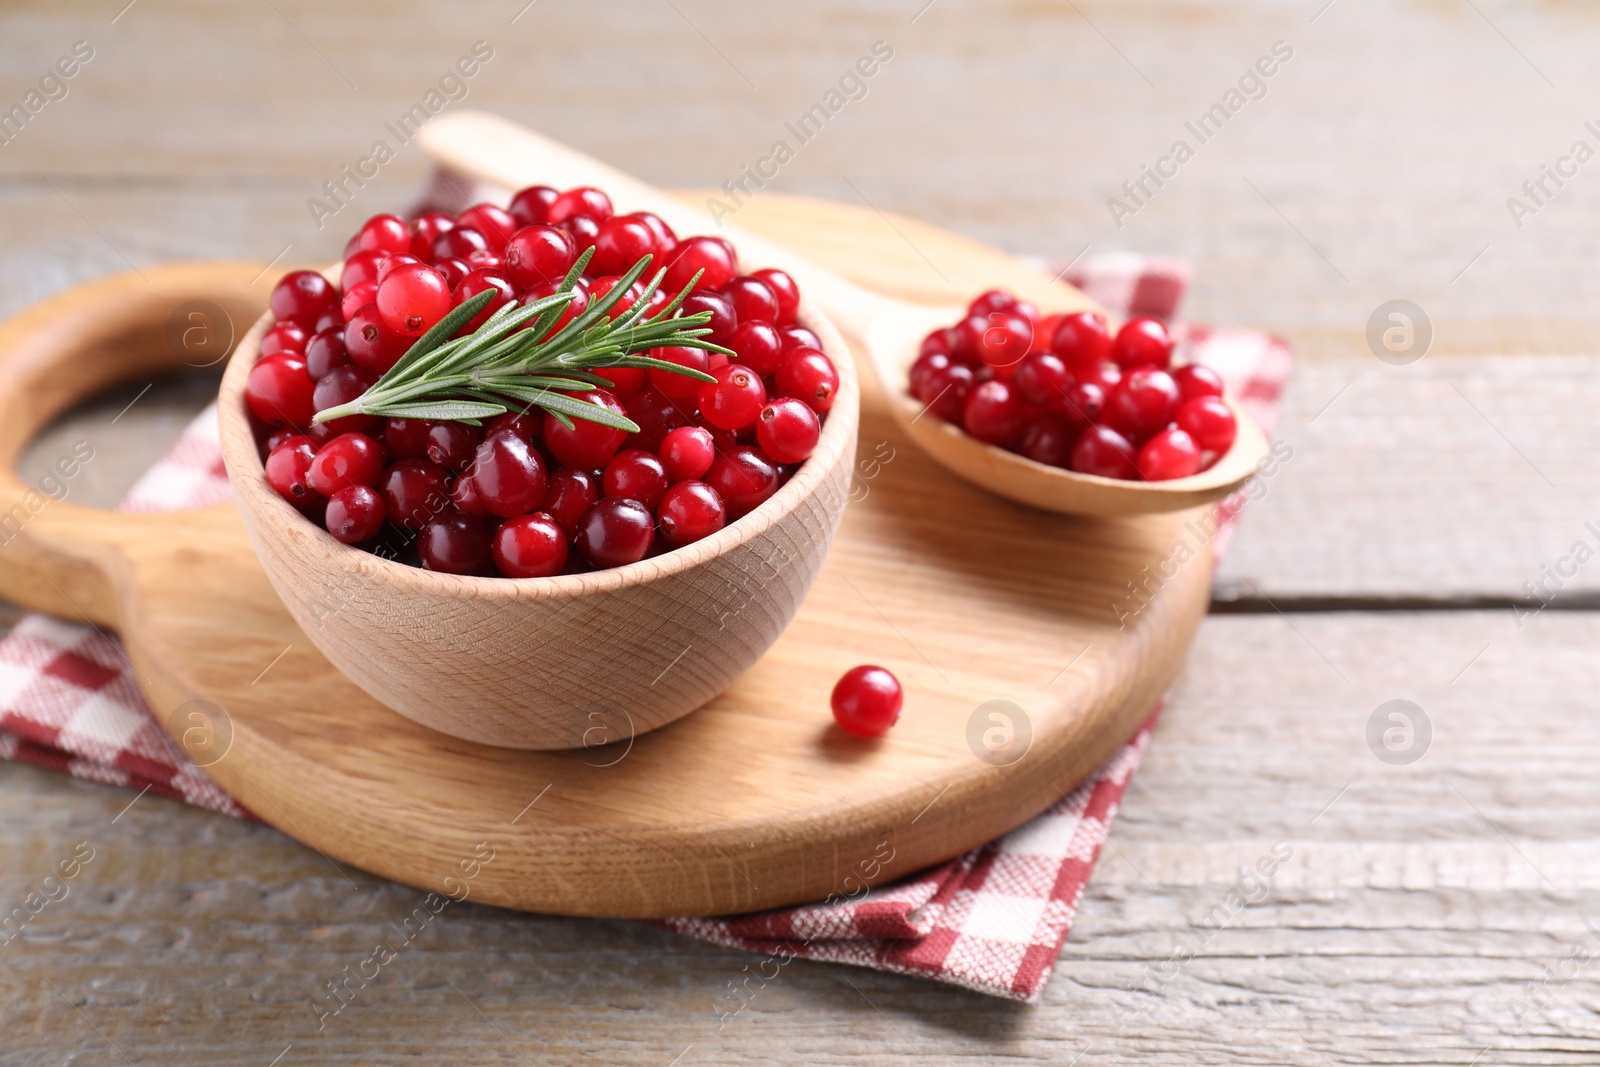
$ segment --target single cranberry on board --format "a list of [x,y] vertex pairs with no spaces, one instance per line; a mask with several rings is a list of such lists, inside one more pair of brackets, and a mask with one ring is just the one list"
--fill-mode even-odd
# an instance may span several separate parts
[[903,690],[897,678],[885,668],[873,665],[860,665],[846,672],[835,685],[831,697],[831,707],[834,719],[842,730],[859,737],[879,737],[897,722],[903,706]]

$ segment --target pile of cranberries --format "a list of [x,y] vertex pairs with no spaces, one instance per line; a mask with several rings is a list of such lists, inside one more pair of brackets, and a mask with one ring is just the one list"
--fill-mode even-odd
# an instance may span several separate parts
[[[681,238],[650,212],[617,215],[603,190],[532,187],[519,191],[506,209],[483,202],[456,215],[374,216],[348,241],[338,285],[312,270],[288,273],[274,287],[269,305],[277,321],[264,335],[245,390],[271,488],[340,541],[443,573],[528,578],[619,566],[705,538],[762,504],[813,453],[840,380],[816,335],[795,321],[800,295],[791,276],[773,268],[740,275],[733,245],[712,235]],[[712,383],[658,369],[609,368],[598,372],[611,386],[570,395],[633,421],[636,434],[578,418],[569,426],[537,409],[502,415],[484,424],[354,415],[314,424],[314,414],[360,397],[426,331],[461,303],[491,289],[497,294],[461,332],[469,333],[500,307],[552,295],[583,252],[594,249],[558,329],[617,286],[622,274],[647,254],[666,274],[652,300],[664,303],[700,275],[681,313],[710,312],[708,339],[734,355],[681,346],[644,353],[715,377]],[[616,303],[612,318],[630,308],[638,296]]]
[[929,333],[909,374],[910,393],[933,414],[960,427],[975,438],[1045,464],[1087,474],[1120,479],[1156,481],[1186,477],[1208,468],[1232,447],[1238,429],[1233,412],[1222,399],[1223,383],[1214,370],[1195,364],[1172,367],[1174,343],[1163,323],[1151,318],[1132,318],[1113,336],[1102,317],[1090,312],[1041,317],[1033,304],[996,289],[974,299],[963,322]]

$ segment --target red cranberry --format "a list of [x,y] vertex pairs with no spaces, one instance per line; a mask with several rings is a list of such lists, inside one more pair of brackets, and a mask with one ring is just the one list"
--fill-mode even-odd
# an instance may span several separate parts
[[491,203],[478,203],[457,215],[457,226],[475,230],[485,237],[490,251],[502,251],[512,235],[520,226],[507,211]]
[[674,429],[689,425],[692,421],[682,406],[651,386],[646,386],[626,400],[626,415],[640,427],[640,432],[628,436],[626,444],[630,447],[639,447],[651,451],[659,451],[667,434]]
[[903,707],[903,690],[894,675],[882,667],[862,664],[846,672],[835,685],[831,695],[831,706],[834,719],[840,728],[853,735],[863,737],[879,737],[896,723]]
[[453,258],[447,258],[436,261],[433,265],[444,277],[447,284],[453,292],[474,268],[464,260]]
[[980,384],[969,394],[963,415],[963,424],[968,434],[981,441],[1003,447],[1009,447],[1018,441],[1026,428],[1028,412],[1008,382],[992,380]]
[[352,484],[338,490],[329,498],[324,517],[326,528],[335,539],[347,544],[356,544],[373,539],[381,530],[385,517],[385,511],[381,495],[366,484]]
[[[586,280],[580,279],[570,291],[571,298],[560,315],[547,333],[547,337],[559,331],[587,310],[590,300],[588,285]],[[560,281],[539,284],[528,289],[523,301],[524,306],[556,294],[560,287]]]
[[779,325],[787,325],[794,321],[800,301],[799,288],[791,276],[782,270],[774,268],[766,268],[753,272],[753,276],[765,282],[778,301],[778,314],[775,322]]
[[[661,369],[650,369],[650,379],[652,386],[662,394],[692,410],[699,397],[703,383],[696,378]],[[684,347],[667,347],[648,351],[648,355],[677,365],[702,372],[708,371],[708,353],[703,349]]]
[[613,211],[612,202],[607,194],[594,187],[583,186],[567,190],[561,193],[551,202],[547,212],[547,222],[558,224],[576,216],[586,216],[598,222],[611,218]]
[[993,311],[981,320],[968,319],[967,322],[982,321],[986,324],[976,339],[976,349],[983,362],[994,369],[1014,367],[1028,352],[1032,343],[1032,324],[1023,316],[1002,311]]
[[549,209],[559,195],[558,191],[547,186],[530,186],[519,191],[514,195],[508,207],[508,212],[519,227],[549,222]]
[[521,413],[507,412],[495,417],[484,425],[482,436],[486,438],[498,432],[509,432],[530,443],[542,436],[543,416],[530,412]]
[[358,252],[345,260],[341,269],[340,287],[347,298],[351,290],[358,286],[379,281],[381,270],[391,257],[389,252],[371,250]]
[[1000,289],[992,289],[982,293],[970,302],[967,310],[969,316],[986,316],[993,312],[1003,311],[1017,304],[1017,298],[1010,292]]
[[399,460],[425,457],[428,443],[428,432],[433,425],[431,421],[416,419],[388,418],[384,428],[384,442],[392,459]]
[[645,368],[629,367],[605,367],[596,373],[611,383],[610,390],[617,398],[624,401],[642,388],[648,380],[649,371]]
[[372,217],[363,224],[356,237],[359,248],[363,251],[376,251],[380,253],[406,253],[410,251],[411,235],[405,222],[397,216],[390,214],[381,214]]
[[952,363],[947,366],[933,372],[925,378],[916,398],[932,413],[945,421],[958,424],[962,422],[968,396],[976,384],[976,375],[969,365],[958,363]]
[[665,434],[660,445],[660,459],[669,480],[674,483],[700,479],[710,468],[715,458],[715,449],[711,433],[705,429],[697,426],[683,426],[671,430]]
[[422,454],[431,461],[449,470],[462,470],[473,462],[480,442],[484,437],[478,429],[464,423],[452,421],[439,421],[427,424]]
[[1109,426],[1091,425],[1081,433],[1073,448],[1070,459],[1070,468],[1080,473],[1127,480],[1136,479],[1138,474],[1134,459],[1134,445]]
[[[643,294],[643,283],[635,282],[618,297],[617,301],[608,308],[605,313],[608,318],[614,320],[629,311]],[[591,300],[598,302],[603,300],[621,283],[621,277],[613,275],[609,275],[595,278],[591,286],[590,294]]]
[[347,325],[344,337],[346,348],[352,362],[374,376],[383,374],[399,361],[412,343],[412,339],[387,328],[375,304],[368,304],[356,312]]
[[443,233],[456,227],[454,219],[444,213],[432,212],[420,215],[413,219],[408,228],[411,236],[408,253],[422,262],[433,258],[432,249],[438,237]]
[[566,533],[548,514],[535,513],[512,518],[501,524],[493,539],[492,552],[496,566],[504,576],[514,578],[533,578],[557,575],[564,569],[569,554]]
[[653,265],[659,267],[676,248],[678,241],[676,234],[663,219],[651,212],[637,212],[630,216],[643,222],[651,230],[654,240],[653,253],[655,257]]
[[309,335],[304,328],[292,322],[281,322],[269,329],[263,336],[259,346],[259,356],[264,357],[284,353],[303,355],[306,347]]
[[321,495],[328,496],[349,485],[373,486],[383,473],[386,457],[383,447],[373,438],[365,433],[342,433],[322,446],[317,453],[308,472],[308,484]]
[[839,376],[831,360],[819,350],[800,348],[789,352],[782,361],[776,375],[776,386],[780,395],[794,397],[805,402],[820,414],[826,413],[832,406],[839,387]]
[[1138,366],[1128,372],[1108,396],[1105,415],[1108,422],[1114,429],[1136,440],[1142,440],[1168,424],[1176,412],[1179,397],[1177,385],[1166,371],[1147,366]]
[[306,362],[300,357],[285,352],[260,360],[250,370],[245,389],[247,407],[256,418],[270,426],[287,427],[305,427],[315,413],[313,386],[307,374]]
[[614,456],[605,469],[602,483],[607,497],[624,497],[636,500],[653,510],[668,490],[669,480],[664,464],[657,456],[642,449],[626,449]]
[[592,565],[603,568],[617,567],[643,559],[649,550],[654,530],[654,520],[650,511],[636,500],[624,497],[605,497],[589,507],[578,522],[575,540],[578,549]]
[[578,248],[571,234],[553,225],[533,224],[518,230],[507,245],[505,256],[505,268],[514,282],[523,287],[560,282],[570,270],[578,254]]
[[1056,330],[1052,342],[1052,350],[1070,365],[1077,360],[1101,360],[1109,357],[1111,342],[1110,334],[1105,320],[1096,313],[1085,311],[1065,316]]
[[528,442],[515,435],[503,433],[489,436],[477,448],[471,471],[471,476],[479,498],[487,509],[497,515],[508,518],[529,513],[543,502],[547,486],[547,476],[541,456]]
[[1025,402],[1040,407],[1054,407],[1060,403],[1071,378],[1065,363],[1054,353],[1044,351],[1027,355],[1018,365],[1012,382],[1020,398]]
[[1202,451],[1224,454],[1231,448],[1237,434],[1237,421],[1231,408],[1219,396],[1204,396],[1187,401],[1180,406],[1175,419],[1177,427],[1188,434]]
[[697,273],[702,272],[695,289],[721,290],[736,275],[735,257],[723,243],[711,237],[694,236],[680,242],[667,269],[663,287],[675,293],[687,286]]
[[691,480],[673,485],[664,496],[657,511],[659,527],[663,538],[670,547],[677,548],[698,541],[722,529],[726,522],[726,510],[721,498],[715,489],[703,482]]
[[[571,235],[579,254],[593,247],[598,237],[599,227],[598,221],[586,215],[574,215],[561,222],[559,226]],[[586,274],[593,276],[592,261],[585,269]]]
[[[711,312],[711,317],[704,327],[711,331],[705,339],[722,346],[732,348],[736,333],[738,321],[731,302],[720,293],[701,290],[691,294],[681,305],[682,314],[686,316],[706,311]],[[674,296],[681,287],[671,290]]]
[[427,257],[420,257],[436,262],[443,259],[454,258],[466,261],[475,253],[488,252],[488,240],[479,232],[470,228],[457,225],[453,228],[439,234],[434,241]]
[[1074,381],[1066,390],[1057,409],[1068,422],[1079,428],[1099,420],[1104,410],[1106,393],[1102,385],[1094,381]]
[[292,435],[271,450],[265,462],[265,476],[268,483],[278,494],[291,503],[298,505],[314,495],[314,490],[310,487],[307,476],[315,457],[315,446],[311,439],[302,435]]
[[1154,318],[1140,317],[1129,320],[1119,331],[1111,345],[1111,358],[1123,368],[1151,365],[1164,370],[1169,365],[1174,345],[1172,338],[1163,324]]
[[1161,481],[1187,477],[1196,473],[1200,467],[1200,450],[1191,436],[1183,430],[1176,427],[1169,427],[1158,432],[1141,446],[1136,458],[1136,465],[1146,481]]
[[410,459],[393,464],[383,474],[378,485],[389,519],[407,530],[418,530],[431,518],[449,507],[448,474],[443,468],[426,460]]
[[[334,369],[317,382],[313,395],[314,409],[318,412],[348,403],[363,395],[376,379],[360,368],[352,365],[345,365]],[[365,414],[353,414],[324,423],[334,434],[366,431],[378,424],[379,417]]]
[[756,425],[757,438],[760,448],[779,463],[790,464],[802,463],[814,452],[820,437],[820,421],[811,408],[802,401],[792,398],[780,398],[766,405],[760,412]]
[[757,276],[743,275],[734,278],[720,289],[732,304],[739,323],[758,321],[776,324],[779,314],[779,305],[777,296],[769,285]]
[[470,474],[462,473],[453,478],[449,483],[448,494],[451,504],[463,513],[479,517],[489,517],[492,513],[482,499]]
[[749,425],[756,420],[766,402],[766,392],[760,375],[743,365],[729,364],[713,372],[716,382],[701,384],[698,392],[701,418],[714,427],[731,430],[737,430]]
[[1220,376],[1211,368],[1197,364],[1186,364],[1172,372],[1179,389],[1181,403],[1207,396],[1220,397],[1224,394],[1224,384]]
[[821,350],[822,343],[818,335],[808,328],[795,324],[779,327],[779,335],[782,342],[783,352],[787,354],[799,348],[808,348]]
[[[546,445],[558,461],[566,466],[590,470],[603,468],[618,449],[627,435],[626,431],[585,419],[572,419],[573,426],[570,430],[553,417],[546,421],[544,436]],[[598,389],[572,395],[575,400],[596,405],[616,415],[625,415],[625,409],[608,390]]]
[[908,374],[910,394],[914,397],[918,396],[926,383],[934,373],[951,365],[952,361],[947,352],[940,351],[922,353],[913,363]]
[[376,298],[377,288],[377,283],[372,281],[365,281],[350,287],[343,293],[340,310],[342,316],[347,320],[353,317],[359,309],[374,302]]
[[[442,274],[433,268],[420,264],[405,264],[388,274],[378,288],[376,303],[384,323],[390,330],[408,337],[419,337],[448,313],[453,307],[449,287]],[[457,230],[445,235],[446,238],[463,231]]]
[[322,314],[339,303],[339,293],[329,281],[318,272],[303,270],[288,273],[281,278],[272,291],[269,300],[270,309],[277,320],[294,322],[310,332]]
[[779,472],[776,464],[761,450],[745,446],[736,446],[719,455],[706,475],[705,481],[718,492],[725,505],[729,518],[737,519],[751,511],[774,494],[779,486]]
[[459,306],[478,294],[492,290],[499,293],[458,331],[457,336],[465,336],[477,330],[497,311],[514,300],[516,295],[512,283],[502,270],[486,268],[472,270],[454,289],[451,297],[453,306]]
[[1022,455],[1037,462],[1052,466],[1064,468],[1069,467],[1071,454],[1081,427],[1054,413],[1046,413],[1029,425],[1023,437],[1019,450]]
[[594,247],[595,251],[590,266],[597,275],[621,275],[630,269],[641,259],[655,252],[656,236],[644,221],[632,216],[613,216],[599,225]]
[[919,349],[919,358],[924,356],[937,355],[949,356],[951,349],[948,331],[941,328],[933,331],[924,337]]
[[491,560],[491,531],[486,521],[451,509],[428,521],[422,528],[417,539],[417,550],[424,568],[443,573],[470,575],[482,574]]
[[728,347],[732,349],[738,362],[763,377],[774,375],[782,358],[782,342],[775,327],[765,322],[752,321],[739,323]]
[[578,521],[591,505],[600,498],[600,479],[592,472],[562,467],[551,476],[541,510],[551,516],[566,533],[569,538],[575,535]]
[[308,376],[314,380],[319,380],[336,367],[346,365],[351,362],[344,339],[346,330],[345,326],[336,326],[318,331],[307,343],[305,353]]

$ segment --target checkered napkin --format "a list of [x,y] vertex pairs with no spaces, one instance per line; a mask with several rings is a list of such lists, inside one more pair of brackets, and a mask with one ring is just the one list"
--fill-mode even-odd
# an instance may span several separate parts
[[[950,862],[862,895],[731,918],[666,920],[659,925],[695,938],[750,950],[768,958],[752,964],[765,979],[795,958],[840,962],[931,978],[991,995],[1030,1002],[1038,998],[1068,933],[1076,908],[1127,785],[1148,743],[1156,711],[1130,740],[1075,790],[1025,825]],[[181,757],[143,702],[119,642],[89,627],[30,614],[0,641],[0,757],[182,800],[237,817],[253,817]],[[1290,358],[1283,342],[1253,331],[1178,325],[1177,332],[1190,360],[1214,367],[1269,434]],[[217,441],[215,413],[208,410],[191,424],[171,451],[130,490],[121,507],[135,511],[202,506],[231,499]],[[1089,260],[1064,275],[1119,315],[1148,314],[1171,319],[1188,282],[1182,262],[1119,256]],[[1222,506],[1223,525],[1211,544],[1219,554],[1243,499],[1235,496]],[[727,1011],[734,1014],[742,1001],[729,996]]]

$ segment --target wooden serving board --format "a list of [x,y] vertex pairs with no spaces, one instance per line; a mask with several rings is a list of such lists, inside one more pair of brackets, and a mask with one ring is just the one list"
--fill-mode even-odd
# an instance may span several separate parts
[[[897,432],[866,367],[854,497],[820,579],[789,629],[760,662],[712,704],[663,729],[631,739],[626,723],[597,718],[593,748],[556,754],[488,748],[434,733],[384,708],[333,669],[291,621],[264,577],[231,505],[172,515],[121,515],[52,502],[32,513],[25,536],[0,549],[0,596],[121,630],[150,705],[217,783],[270,823],[334,858],[421,888],[449,892],[486,843],[495,858],[475,868],[473,898],[510,907],[576,915],[647,917],[733,913],[823,898],[903,876],[996,837],[1056,801],[1128,738],[1176,673],[1209,599],[1209,550],[1175,569],[1141,611],[1127,588],[1169,565],[1196,512],[1097,521],[1042,513],[987,495],[924,457]],[[105,280],[58,296],[0,326],[0,501],[23,498],[10,466],[27,439],[58,412],[113,381],[183,362],[167,340],[170,312],[190,296],[215,300],[243,326],[263,304],[271,277],[252,283],[256,265],[203,264]],[[837,205],[763,195],[740,212],[739,223],[861,281],[910,298],[946,303],[996,284],[1037,292],[1051,283],[1023,265],[930,227]],[[842,671],[867,661],[893,669],[908,694],[900,724],[876,742],[847,737],[830,724],[829,691]],[[728,627],[739,627],[740,591],[728,590]],[[1007,722],[1029,745],[1004,745]]]

